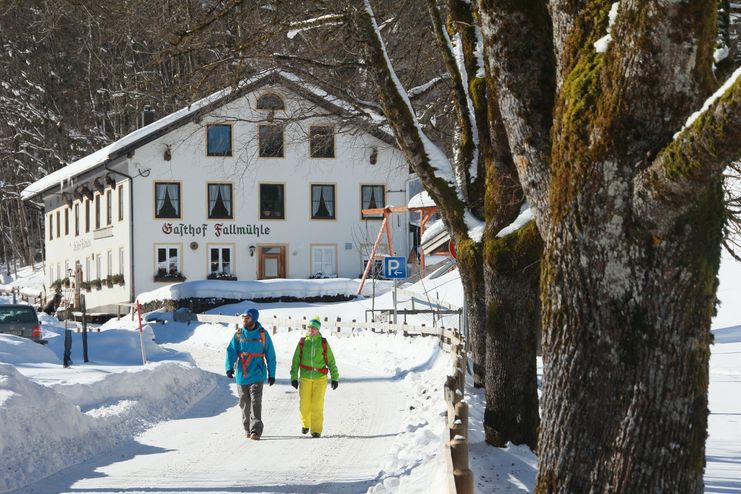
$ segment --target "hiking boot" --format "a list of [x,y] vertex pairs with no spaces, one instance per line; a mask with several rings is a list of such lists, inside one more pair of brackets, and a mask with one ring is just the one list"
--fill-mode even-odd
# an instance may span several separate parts
[[303,427],[301,429],[301,433],[305,435],[306,434],[309,432],[309,428]]
[[322,434],[318,432],[314,432],[310,435],[314,438],[319,438],[321,435]]
[[253,440],[259,440],[260,438],[260,437],[258,434],[254,433],[251,434],[250,434],[249,438]]

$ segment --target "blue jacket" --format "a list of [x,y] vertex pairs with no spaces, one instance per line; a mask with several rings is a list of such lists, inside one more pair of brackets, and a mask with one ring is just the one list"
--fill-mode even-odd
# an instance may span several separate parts
[[[272,341],[267,331],[258,323],[252,331],[244,327],[240,328],[235,334],[227,348],[225,370],[234,369],[236,364],[236,384],[244,385],[265,382],[269,376],[275,378],[276,362],[276,356]],[[261,330],[264,335],[264,346],[261,340]]]

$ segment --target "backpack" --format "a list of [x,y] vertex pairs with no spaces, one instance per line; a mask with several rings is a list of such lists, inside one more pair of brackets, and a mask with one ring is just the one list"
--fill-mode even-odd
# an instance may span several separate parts
[[325,364],[325,368],[318,368],[307,366],[302,363],[303,354],[303,350],[305,342],[305,337],[302,337],[299,342],[299,367],[306,370],[313,370],[321,373],[327,375],[329,370],[328,366],[327,347],[327,341],[325,337],[321,337],[323,354]]

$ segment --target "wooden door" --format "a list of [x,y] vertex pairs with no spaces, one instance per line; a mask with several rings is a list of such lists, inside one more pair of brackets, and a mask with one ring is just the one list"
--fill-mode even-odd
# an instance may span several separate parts
[[285,254],[286,250],[285,246],[273,245],[268,245],[264,246],[259,246],[258,273],[258,279],[286,278],[286,258]]

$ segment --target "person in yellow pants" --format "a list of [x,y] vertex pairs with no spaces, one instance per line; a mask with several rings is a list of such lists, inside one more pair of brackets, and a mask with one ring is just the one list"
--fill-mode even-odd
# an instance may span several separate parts
[[306,434],[311,430],[311,436],[316,438],[320,437],[323,429],[323,411],[325,394],[328,382],[328,373],[331,377],[331,386],[333,390],[337,389],[339,382],[339,374],[333,353],[327,341],[320,333],[321,323],[319,316],[315,316],[309,321],[306,336],[301,338],[294,352],[291,370],[291,383],[294,388],[299,389],[300,405],[300,412],[302,424],[301,434]]

